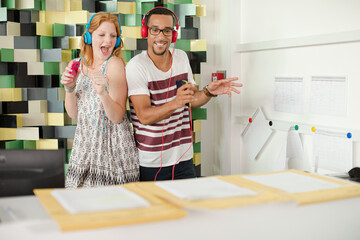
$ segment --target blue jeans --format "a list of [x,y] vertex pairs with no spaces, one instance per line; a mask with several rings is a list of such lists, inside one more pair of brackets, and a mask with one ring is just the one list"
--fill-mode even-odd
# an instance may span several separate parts
[[[174,171],[174,179],[179,179],[196,178],[196,174],[195,169],[193,163],[193,159],[189,159],[191,160],[183,161],[181,162],[176,165]],[[156,173],[158,172],[160,168],[156,168],[144,167],[140,166],[140,181],[154,181]],[[162,167],[158,175],[157,176],[156,180],[171,180],[172,178],[172,174],[173,166],[169,166],[167,167]]]

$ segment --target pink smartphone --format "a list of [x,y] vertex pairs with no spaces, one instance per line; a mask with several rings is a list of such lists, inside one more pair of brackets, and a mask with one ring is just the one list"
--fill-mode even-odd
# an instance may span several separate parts
[[73,61],[71,68],[71,70],[70,74],[74,74],[75,75],[76,74],[78,70],[80,65],[80,61]]

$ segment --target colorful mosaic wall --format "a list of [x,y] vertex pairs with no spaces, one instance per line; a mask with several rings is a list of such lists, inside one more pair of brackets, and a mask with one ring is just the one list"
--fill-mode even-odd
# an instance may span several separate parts
[[[178,16],[180,23],[179,37],[176,43],[176,48],[184,50],[188,55],[194,75],[195,80],[200,86],[200,63],[206,61],[206,40],[199,39],[200,17],[205,16],[206,8],[200,4],[200,0],[128,0],[123,1],[109,0],[105,1],[83,0],[1,0],[0,15],[0,149],[52,149],[67,148],[67,163],[70,155],[76,126],[76,121],[69,118],[64,107],[64,99],[65,95],[63,87],[60,83],[62,73],[70,60],[79,56],[80,39],[86,25],[92,14],[99,11],[110,12],[117,15],[122,25],[124,46],[123,53],[126,61],[147,48],[146,39],[142,39],[140,35],[141,22],[143,15],[156,6],[164,6],[174,11]],[[194,149],[194,162],[198,175],[200,175],[201,153],[201,120],[206,120],[206,108],[193,110]]]

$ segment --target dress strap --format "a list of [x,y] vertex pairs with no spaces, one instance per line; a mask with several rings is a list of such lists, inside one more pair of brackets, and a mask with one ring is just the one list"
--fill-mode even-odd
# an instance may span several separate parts
[[111,55],[107,60],[106,60],[104,69],[103,74],[104,76],[106,73],[106,69],[108,62],[112,57]]

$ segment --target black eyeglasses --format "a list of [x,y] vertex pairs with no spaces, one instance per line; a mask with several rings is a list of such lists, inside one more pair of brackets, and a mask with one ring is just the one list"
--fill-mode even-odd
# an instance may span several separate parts
[[154,27],[150,27],[149,30],[150,34],[156,36],[160,34],[160,32],[163,32],[164,36],[172,36],[173,30],[169,28],[161,29]]

